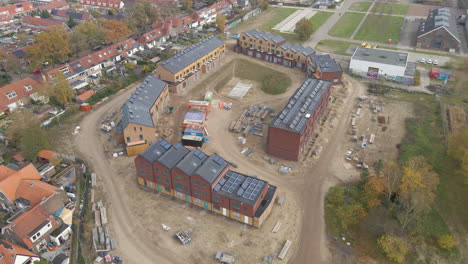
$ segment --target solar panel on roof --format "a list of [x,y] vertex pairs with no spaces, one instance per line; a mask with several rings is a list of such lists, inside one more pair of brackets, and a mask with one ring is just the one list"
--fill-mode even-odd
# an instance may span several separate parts
[[177,150],[178,150],[183,146],[179,143],[175,145],[174,144],[174,148]]
[[250,200],[254,200],[256,196],[257,195],[251,194],[249,197]]
[[218,192],[220,190],[221,186],[220,184],[217,184],[214,188],[215,191]]
[[233,193],[235,189],[235,187],[230,187],[228,192],[231,193]]
[[243,189],[239,189],[236,194],[238,196],[243,196],[241,195],[245,192],[244,191]]
[[226,181],[225,177],[224,179],[223,177],[219,182],[220,184],[224,184]]
[[229,187],[225,185],[222,187],[222,191],[223,191],[227,192],[229,189]]

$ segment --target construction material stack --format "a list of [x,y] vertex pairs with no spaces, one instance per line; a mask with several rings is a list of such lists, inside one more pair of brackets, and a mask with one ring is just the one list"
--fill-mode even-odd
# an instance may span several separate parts
[[210,103],[206,101],[200,101],[190,100],[187,105],[187,109],[182,126],[183,131],[182,140],[182,144],[185,146],[198,147],[202,147],[203,143],[207,141],[206,134],[205,124],[206,118],[210,110]]

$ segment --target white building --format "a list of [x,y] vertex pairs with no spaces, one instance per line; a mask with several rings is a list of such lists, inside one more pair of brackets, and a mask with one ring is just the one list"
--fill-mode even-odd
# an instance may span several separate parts
[[362,47],[358,47],[355,51],[351,59],[349,67],[352,73],[368,77],[369,78],[381,78],[392,79],[396,81],[413,83],[415,73],[415,64],[408,62],[408,53],[381,49],[371,49]]

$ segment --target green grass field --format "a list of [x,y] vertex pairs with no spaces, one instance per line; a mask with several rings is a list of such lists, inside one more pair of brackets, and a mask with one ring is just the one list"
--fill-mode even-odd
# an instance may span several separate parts
[[336,54],[348,56],[352,54],[346,53],[346,52],[351,44],[359,45],[358,43],[354,43],[350,42],[335,40],[322,40],[316,45],[315,49],[319,51]]
[[331,12],[329,12],[319,11],[309,19],[313,26],[313,30],[314,32],[322,26],[333,13]]
[[347,10],[352,11],[357,11],[366,12],[369,8],[371,6],[372,2],[359,2],[351,5],[351,7]]
[[347,12],[341,17],[328,33],[332,36],[339,37],[347,38],[351,37],[351,36],[356,28],[357,27],[364,16],[364,14],[362,13],[355,13]]
[[406,15],[408,11],[409,6],[408,5],[398,4],[380,3],[376,3],[371,11],[371,12],[376,13],[390,14],[397,15]]
[[373,14],[375,15],[369,15],[366,19],[357,33],[354,39],[359,40],[378,42],[383,43],[387,43],[388,39],[392,39],[392,43],[394,44],[398,43],[399,38],[402,27],[404,21],[404,17],[386,16],[382,16]]
[[261,26],[259,28],[260,30],[267,31],[271,31],[271,29],[279,23],[293,13],[298,10],[294,8],[272,8],[271,12],[268,14],[268,18],[265,23]]

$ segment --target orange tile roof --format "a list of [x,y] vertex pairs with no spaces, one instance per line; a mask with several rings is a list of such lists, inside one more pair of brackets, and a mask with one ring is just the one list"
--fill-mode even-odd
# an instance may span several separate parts
[[18,153],[12,156],[12,159],[17,160],[15,161],[21,162],[25,160],[24,155],[20,152],[18,152]]
[[10,264],[15,263],[15,260],[17,256],[28,256],[32,258],[39,258],[37,255],[22,247],[4,240],[0,241],[0,255],[4,257],[0,259],[0,264]]
[[1,165],[0,168],[0,181],[4,180],[5,179],[11,175],[16,172],[16,171],[9,168],[5,166]]
[[17,198],[21,197],[29,201],[32,208],[42,202],[46,198],[53,196],[57,192],[59,188],[39,180],[24,180],[19,183],[15,196]]
[[34,17],[26,16],[25,15],[22,19],[22,23],[29,25],[33,26],[31,27],[36,27],[43,28],[51,26],[59,26],[66,27],[65,23],[61,21],[57,21],[52,19],[46,19]]
[[66,1],[65,0],[61,0],[59,1],[55,1],[42,5],[41,5],[37,8],[42,11],[45,10],[50,10],[55,9],[62,8],[68,5]]
[[90,97],[96,93],[94,90],[91,89],[87,91],[77,97],[79,100],[83,102],[90,98]]
[[57,154],[53,151],[49,150],[40,150],[37,155],[39,157],[45,159],[50,160]]
[[5,14],[14,15],[32,11],[34,8],[33,4],[30,2],[20,2],[22,3],[18,3],[10,5],[0,7],[0,13]]
[[40,180],[41,176],[32,164],[30,164],[18,171],[12,174],[8,177],[0,181],[0,189],[11,202],[12,202],[17,198],[16,194],[18,190],[20,183],[24,180]]
[[[34,89],[39,87],[41,83],[38,81],[31,78],[27,78],[11,83],[0,88],[0,109],[8,109],[8,105],[21,99],[34,93]],[[12,92],[12,91],[16,93],[16,96],[10,99],[5,95],[8,93]],[[28,91],[25,87],[29,87],[30,85],[33,89]]]
[[32,209],[24,213],[14,220],[10,224],[5,227],[11,229],[18,237],[22,239],[23,243],[29,248],[30,248],[34,245],[31,241],[27,236],[27,235],[47,220],[51,222],[53,228],[58,225],[53,216],[49,215],[49,214],[40,204]]

